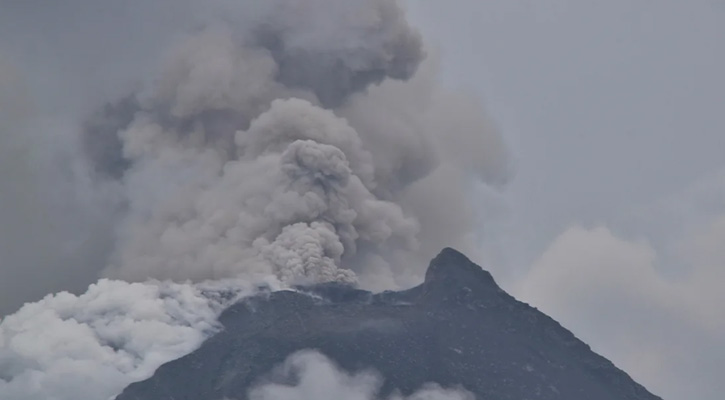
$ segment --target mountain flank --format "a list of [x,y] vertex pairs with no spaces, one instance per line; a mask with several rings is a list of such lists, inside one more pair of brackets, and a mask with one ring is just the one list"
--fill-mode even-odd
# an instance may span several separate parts
[[116,400],[151,400],[246,399],[250,388],[266,379],[271,371],[293,353],[305,349],[317,350],[349,372],[376,369],[384,379],[381,398],[397,390],[407,396],[431,381],[445,387],[463,387],[482,400],[660,400],[558,323],[538,310],[515,299],[500,288],[489,273],[455,250],[447,248],[431,261],[423,283],[409,290],[376,294],[339,284],[326,284],[300,288],[296,291],[280,291],[245,299],[226,310],[219,319],[225,328],[191,354],[162,366],[150,379],[130,385]]

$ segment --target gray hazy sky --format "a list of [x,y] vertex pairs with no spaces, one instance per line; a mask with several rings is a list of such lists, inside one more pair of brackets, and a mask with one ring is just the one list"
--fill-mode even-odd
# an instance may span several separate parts
[[574,0],[455,1],[413,0],[407,2],[413,18],[431,42],[442,48],[445,78],[450,84],[475,91],[486,100],[488,110],[514,148],[517,172],[501,201],[506,212],[483,228],[494,243],[485,243],[493,254],[491,267],[507,287],[560,321],[664,399],[720,399],[725,389],[725,318],[722,289],[710,282],[725,279],[725,156],[725,2],[714,0],[675,1],[617,0],[602,2]]

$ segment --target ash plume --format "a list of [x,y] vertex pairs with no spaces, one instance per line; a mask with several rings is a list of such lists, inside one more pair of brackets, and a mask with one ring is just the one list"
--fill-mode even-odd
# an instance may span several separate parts
[[[46,134],[57,139],[38,142],[52,151],[59,138],[65,140],[75,167],[80,158],[84,164],[65,175],[49,173],[43,193],[53,193],[72,209],[25,202],[0,203],[0,215],[16,215],[15,205],[36,218],[49,213],[76,221],[62,226],[94,226],[79,233],[48,231],[39,223],[30,230],[73,256],[79,268],[65,268],[57,254],[50,254],[33,268],[48,281],[63,277],[52,290],[73,290],[102,278],[84,294],[61,293],[30,304],[0,322],[0,399],[94,400],[115,394],[124,385],[149,375],[160,364],[189,352],[215,330],[214,320],[223,304],[203,290],[233,280],[242,294],[254,292],[245,286],[262,281],[276,288],[306,283],[340,281],[375,290],[408,287],[421,282],[427,261],[444,245],[471,251],[474,211],[464,188],[473,179],[496,185],[506,180],[508,172],[506,147],[474,98],[447,90],[438,84],[436,58],[424,49],[420,34],[407,23],[401,3],[394,0],[155,1],[110,3],[107,13],[94,2],[74,0],[33,14],[33,7],[6,10],[10,16],[35,15],[49,32],[60,31],[53,53],[62,55],[60,66],[54,88],[72,86],[72,93],[47,96],[46,104],[84,103],[76,95],[85,94],[96,110],[77,124],[74,136]],[[83,27],[83,37],[73,35],[53,21],[60,14]],[[120,73],[86,73],[96,66],[83,53],[101,54],[97,65]],[[23,281],[27,293],[36,293],[42,282]],[[137,41],[125,44],[116,33],[130,31]],[[163,337],[143,333],[158,328],[169,334]],[[29,344],[40,338],[48,345],[34,349]],[[87,385],[71,380],[67,376],[86,377]],[[32,299],[19,294],[13,298],[18,304]],[[96,101],[113,91],[115,101]],[[29,244],[27,254],[38,251]]]
[[[442,90],[435,83],[435,68],[426,66],[416,78],[425,54],[419,34],[406,22],[402,8],[396,1],[315,1],[302,3],[282,0],[259,6],[250,2],[238,3],[237,12],[186,35],[165,54],[159,71],[146,88],[105,107],[87,124],[81,138],[98,179],[119,185],[124,212],[118,224],[116,245],[103,276],[136,281],[147,279],[199,280],[246,276],[276,275],[284,284],[326,281],[359,282],[374,289],[401,287],[416,281],[421,271],[411,268],[430,255],[412,256],[422,248],[461,244],[463,235],[470,232],[470,208],[460,194],[467,174],[495,183],[506,178],[505,153],[500,138],[471,99]],[[440,235],[435,234],[441,220],[461,222]],[[426,203],[426,196],[453,203],[453,208]]]

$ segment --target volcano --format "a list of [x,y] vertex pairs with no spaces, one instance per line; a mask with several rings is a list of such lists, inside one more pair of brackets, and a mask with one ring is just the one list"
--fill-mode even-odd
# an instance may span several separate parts
[[191,354],[161,366],[150,379],[130,385],[115,400],[150,400],[249,399],[249,389],[268,378],[270,372],[296,352],[307,349],[320,352],[346,371],[376,370],[383,379],[379,394],[382,399],[393,393],[409,395],[431,381],[445,387],[460,387],[472,393],[476,399],[505,400],[541,399],[546,400],[653,400],[661,398],[652,394],[550,317],[506,293],[496,283],[491,275],[456,250],[447,248],[431,261],[423,284],[408,290],[376,294],[340,284],[326,284],[269,293],[245,299],[227,309],[219,319],[225,328]]

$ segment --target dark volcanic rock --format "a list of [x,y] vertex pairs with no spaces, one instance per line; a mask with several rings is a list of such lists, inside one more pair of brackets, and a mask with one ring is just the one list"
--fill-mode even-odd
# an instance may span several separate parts
[[474,393],[478,399],[503,400],[546,399],[555,400],[651,400],[658,399],[607,360],[594,352],[555,321],[537,310],[516,300],[498,287],[491,275],[454,250],[445,248],[431,263],[423,284],[407,291],[375,294],[336,284],[320,285],[298,292],[284,291],[245,300],[226,310],[220,318],[226,329],[207,341],[195,352],[161,367],[151,379],[129,386],[116,400],[152,400],[245,399],[248,389],[294,352],[304,349],[317,349],[350,372],[374,367],[385,379],[382,396],[397,388],[407,395],[429,382],[436,382],[445,387],[459,385]]

